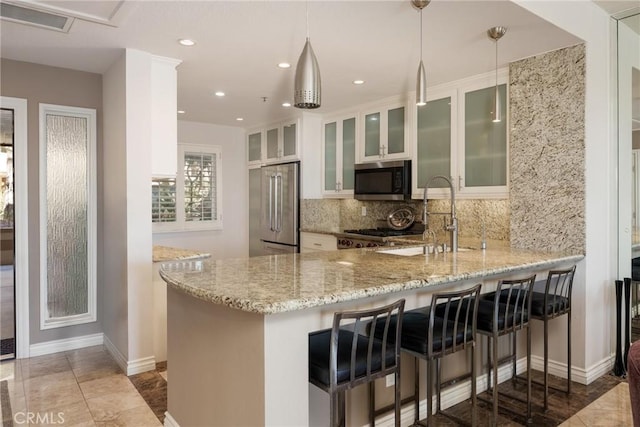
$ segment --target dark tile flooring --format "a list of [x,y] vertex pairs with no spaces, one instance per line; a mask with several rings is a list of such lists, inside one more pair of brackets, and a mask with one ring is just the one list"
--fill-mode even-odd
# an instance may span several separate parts
[[165,412],[167,409],[167,382],[160,374],[160,372],[166,372],[167,368],[166,362],[156,363],[156,370],[129,376],[131,382],[159,420],[164,424]]

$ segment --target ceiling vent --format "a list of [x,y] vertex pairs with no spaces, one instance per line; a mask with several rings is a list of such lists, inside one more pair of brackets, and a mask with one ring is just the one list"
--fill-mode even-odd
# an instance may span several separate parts
[[61,32],[68,32],[75,18],[58,14],[47,12],[13,4],[3,2],[0,3],[0,16],[3,20],[30,25]]

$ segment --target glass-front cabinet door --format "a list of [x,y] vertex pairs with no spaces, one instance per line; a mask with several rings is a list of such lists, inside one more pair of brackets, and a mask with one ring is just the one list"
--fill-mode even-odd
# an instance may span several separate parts
[[408,158],[407,144],[405,139],[407,122],[406,117],[406,107],[402,104],[398,103],[367,111],[362,114],[363,140],[359,151],[361,161],[366,162],[370,161],[391,160],[401,158]]
[[248,165],[259,165],[262,160],[262,132],[258,131],[259,132],[250,133],[248,136],[247,148],[248,156]]
[[355,161],[357,122],[355,115],[349,115],[326,120],[323,125],[323,194],[327,197],[349,197],[353,195],[354,181],[354,165]]
[[[416,159],[413,176],[414,182],[414,189],[423,188],[430,177],[440,175],[447,177],[452,177],[452,147],[455,147],[455,140],[451,137],[456,134],[452,129],[452,101],[455,97],[455,91],[453,94],[442,98],[428,101],[426,105],[417,107],[417,116]],[[445,188],[448,184],[443,180],[435,180],[429,188]],[[442,192],[435,189],[435,195]]]
[[486,87],[478,89],[471,89],[461,94],[461,109],[464,114],[460,129],[462,145],[459,151],[464,157],[460,160],[461,172],[461,193],[475,194],[481,196],[507,194],[508,186],[507,123],[508,119],[507,90],[506,84],[498,84],[498,91],[502,107],[501,112],[501,120],[497,122],[492,121],[492,115],[495,103],[495,86]]
[[266,131],[266,161],[278,159],[281,155],[279,144],[279,128],[271,128]]

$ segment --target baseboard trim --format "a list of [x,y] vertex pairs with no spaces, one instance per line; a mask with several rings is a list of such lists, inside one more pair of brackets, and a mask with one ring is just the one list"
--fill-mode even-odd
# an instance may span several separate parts
[[[613,355],[603,359],[587,369],[572,368],[572,381],[587,385],[610,371],[613,367],[614,356]],[[445,389],[441,392],[441,402],[443,410],[471,398],[471,381],[467,380]],[[415,413],[413,404],[409,404],[401,409],[401,425],[413,423]],[[567,371],[566,364],[549,361],[549,373],[565,379]],[[511,364],[505,364],[498,368],[498,384],[510,379],[512,370]],[[395,425],[393,412],[376,418],[376,426],[392,427]],[[476,378],[477,394],[488,390],[488,374],[483,374]],[[532,369],[543,371],[543,358],[538,356],[532,356]],[[517,361],[516,371],[519,375],[526,372],[526,356]],[[426,399],[422,399],[418,405],[422,420],[426,415]],[[434,395],[431,409],[435,409],[436,399]],[[165,427],[173,426],[165,423]]]
[[102,333],[88,335],[56,340],[33,344],[29,345],[29,357],[33,357],[78,349],[98,345],[102,345],[104,342],[104,335]]
[[104,344],[107,350],[112,356],[124,373],[128,376],[157,369],[156,368],[155,356],[147,357],[129,361],[127,359],[110,340],[106,335],[104,338]]
[[144,372],[151,371],[156,369],[156,364],[154,355],[149,357],[142,358],[126,362],[127,366],[126,373],[127,371],[127,376],[132,375],[138,374]]
[[176,420],[172,417],[168,411],[165,412],[164,427],[180,427]]

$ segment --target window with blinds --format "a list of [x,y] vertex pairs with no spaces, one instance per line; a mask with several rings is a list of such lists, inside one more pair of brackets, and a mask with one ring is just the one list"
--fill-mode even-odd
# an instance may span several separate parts
[[154,232],[217,229],[222,229],[221,198],[221,151],[219,146],[179,144],[178,149],[178,171],[182,171],[175,179],[161,178],[152,179],[152,218]]
[[156,223],[177,222],[176,209],[176,182],[175,178],[154,178],[152,181],[152,222]]
[[216,154],[196,153],[185,153],[184,160],[184,195],[185,221],[211,221],[217,219],[216,210],[216,183],[214,178],[216,170]]

